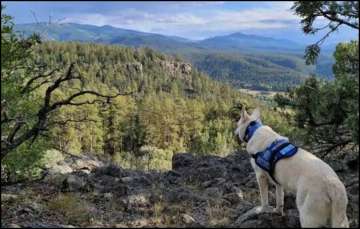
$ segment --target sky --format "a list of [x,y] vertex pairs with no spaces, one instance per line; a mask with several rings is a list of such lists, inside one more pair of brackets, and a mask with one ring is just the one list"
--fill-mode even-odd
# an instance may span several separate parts
[[[120,2],[110,1],[88,2],[84,1],[80,2],[28,2],[24,1],[10,2],[3,1],[6,7],[5,12],[14,17],[15,24],[30,23],[48,21],[59,23],[64,23],[68,22],[101,26],[108,25],[116,27],[166,35],[178,36],[194,40],[202,39],[220,35],[225,35],[238,32],[292,40],[301,43],[313,42],[319,39],[322,34],[312,35],[304,35],[301,29],[300,20],[290,9],[292,2],[259,2],[227,2],[217,1],[207,2],[203,1],[195,2],[148,2]],[[332,35],[328,42],[334,43],[357,38],[358,31],[347,28],[341,28],[337,33]]]

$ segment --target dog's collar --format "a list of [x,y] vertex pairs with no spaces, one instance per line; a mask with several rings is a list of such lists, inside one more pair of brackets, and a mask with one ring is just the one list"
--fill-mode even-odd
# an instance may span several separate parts
[[244,139],[245,142],[248,142],[258,128],[262,126],[261,122],[259,121],[252,121],[247,127],[245,132]]

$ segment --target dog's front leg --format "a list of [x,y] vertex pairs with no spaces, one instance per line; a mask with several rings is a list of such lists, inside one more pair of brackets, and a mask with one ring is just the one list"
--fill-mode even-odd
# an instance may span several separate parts
[[278,184],[276,184],[276,207],[275,212],[279,213],[280,214],[283,216],[284,214],[283,207],[284,209],[284,190],[282,186]]

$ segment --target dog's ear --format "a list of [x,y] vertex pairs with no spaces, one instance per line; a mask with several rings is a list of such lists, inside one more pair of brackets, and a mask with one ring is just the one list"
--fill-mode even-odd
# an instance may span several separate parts
[[243,107],[241,111],[241,118],[244,120],[246,120],[250,118],[250,117],[247,112],[244,106]]
[[260,119],[260,108],[258,107],[252,112],[251,117],[251,118],[255,120]]

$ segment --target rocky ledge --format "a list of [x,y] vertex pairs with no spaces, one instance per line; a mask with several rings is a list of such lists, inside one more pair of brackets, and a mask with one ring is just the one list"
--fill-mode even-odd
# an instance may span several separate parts
[[[174,155],[172,163],[173,170],[165,172],[128,170],[112,165],[107,164],[91,157],[68,157],[47,170],[45,178],[40,181],[23,184],[10,185],[2,187],[1,202],[2,227],[125,227],[248,227],[282,228],[289,227],[300,227],[298,216],[293,196],[286,194],[285,199],[285,217],[274,213],[265,213],[257,214],[253,208],[259,205],[259,197],[255,175],[250,165],[248,155],[243,152],[237,152],[226,157],[208,156],[196,157],[189,153],[182,153]],[[344,163],[337,172],[346,185],[349,198],[348,214],[352,228],[358,226],[358,173]],[[271,187],[269,195],[271,206],[275,205],[274,187]]]

